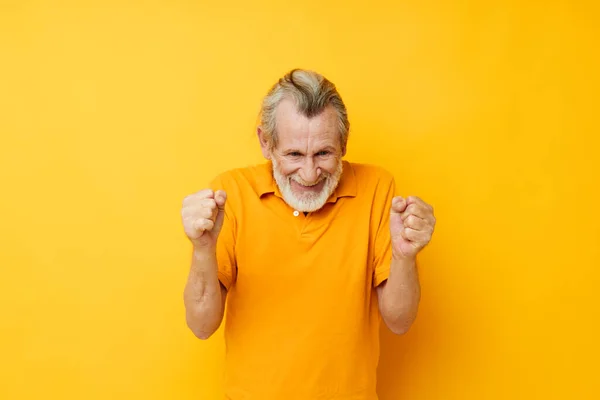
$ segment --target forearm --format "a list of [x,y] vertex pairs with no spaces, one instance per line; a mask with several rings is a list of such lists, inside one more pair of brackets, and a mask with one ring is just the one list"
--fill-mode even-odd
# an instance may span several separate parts
[[393,259],[391,263],[390,275],[382,288],[379,298],[380,304],[380,311],[386,324],[394,333],[401,334],[406,333],[416,318],[420,299],[420,286],[415,258],[403,259]]
[[221,289],[217,273],[218,270],[216,256],[214,250],[208,251],[194,250],[193,252],[190,270],[187,283],[184,292],[184,301],[186,312],[186,320],[188,326],[196,336],[202,339],[206,339],[212,335],[219,327],[223,317],[224,307]]

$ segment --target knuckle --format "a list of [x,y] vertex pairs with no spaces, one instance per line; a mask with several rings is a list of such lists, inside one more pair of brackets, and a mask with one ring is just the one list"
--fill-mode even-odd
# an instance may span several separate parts
[[205,230],[210,229],[210,222],[213,222],[209,220],[204,218],[202,218],[197,220],[197,226],[201,229]]
[[181,210],[181,215],[183,218],[187,218],[193,216],[194,214],[194,209],[193,207],[189,205],[185,205]]
[[204,189],[200,191],[194,196],[196,196],[200,199],[212,198],[214,195],[213,191],[210,189]]
[[184,207],[190,204],[193,200],[193,195],[189,195],[185,196],[182,202],[182,206]]

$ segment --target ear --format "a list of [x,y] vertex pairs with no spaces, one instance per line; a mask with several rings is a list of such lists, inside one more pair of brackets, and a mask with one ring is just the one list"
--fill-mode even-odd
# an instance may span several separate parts
[[257,128],[257,137],[258,137],[261,148],[262,153],[264,157],[265,158],[269,160],[271,159],[271,152],[269,148],[269,143],[265,135],[260,126],[258,127]]
[[345,143],[342,147],[342,157],[344,157],[346,155],[347,147]]

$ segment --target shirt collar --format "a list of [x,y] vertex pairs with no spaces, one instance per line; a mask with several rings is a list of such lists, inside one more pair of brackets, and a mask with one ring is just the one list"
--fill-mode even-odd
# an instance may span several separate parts
[[[357,193],[357,186],[355,173],[350,162],[344,160],[342,163],[342,175],[338,184],[334,192],[330,197],[327,202],[336,202],[338,198],[345,197],[355,197]],[[276,183],[273,176],[273,169],[272,162],[270,161],[259,166],[259,170],[257,171],[256,188],[257,194],[261,197],[266,194],[272,193],[281,198],[282,196]]]

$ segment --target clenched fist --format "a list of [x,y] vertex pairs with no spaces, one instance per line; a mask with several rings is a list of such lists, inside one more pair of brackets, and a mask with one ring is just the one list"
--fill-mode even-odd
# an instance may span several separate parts
[[393,258],[414,258],[420,250],[424,248],[430,241],[435,228],[436,220],[434,216],[432,206],[426,203],[420,198],[413,196],[408,197],[405,199],[399,196],[392,199],[392,204],[390,218],[390,226]]
[[196,249],[214,249],[216,246],[217,239],[223,223],[224,215],[224,208],[226,200],[226,194],[222,189],[215,192],[209,188],[188,196],[184,199],[181,212],[184,231]]

